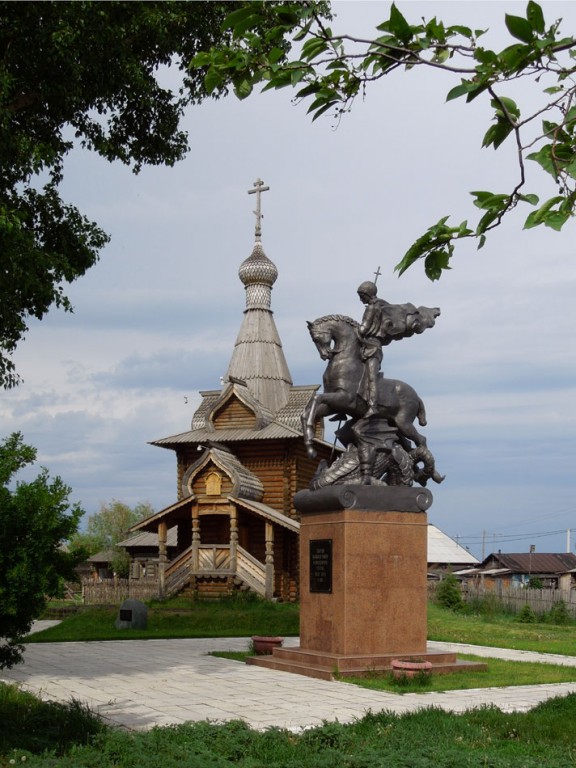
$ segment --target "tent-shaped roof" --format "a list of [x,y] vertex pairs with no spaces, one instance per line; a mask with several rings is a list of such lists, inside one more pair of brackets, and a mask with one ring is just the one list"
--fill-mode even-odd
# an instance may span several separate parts
[[428,563],[436,564],[457,565],[475,565],[479,562],[469,551],[465,549],[435,526],[429,523],[428,528],[428,552],[427,559]]

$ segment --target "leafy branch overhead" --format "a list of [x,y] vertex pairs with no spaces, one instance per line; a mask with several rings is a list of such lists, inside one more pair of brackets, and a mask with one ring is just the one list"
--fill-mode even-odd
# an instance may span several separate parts
[[[513,188],[502,191],[471,191],[481,215],[475,224],[450,225],[448,215],[433,225],[411,245],[396,269],[401,273],[420,259],[429,278],[437,280],[450,265],[456,241],[473,238],[481,249],[489,232],[500,225],[507,214],[520,205],[530,207],[524,222],[525,229],[543,225],[559,230],[574,215],[576,199],[576,38],[561,34],[561,20],[547,23],[541,6],[529,0],[525,16],[506,15],[504,20],[511,44],[501,50],[492,50],[483,44],[486,32],[461,25],[448,26],[436,18],[411,24],[394,3],[388,19],[383,21],[369,39],[331,31],[331,7],[325,2],[244,3],[225,19],[223,30],[231,35],[230,41],[195,55],[191,66],[206,68],[205,85],[209,92],[231,86],[240,99],[246,98],[259,83],[264,89],[296,88],[296,100],[306,100],[313,120],[329,111],[338,120],[351,109],[356,98],[365,95],[372,84],[397,71],[409,72],[426,66],[458,81],[447,91],[447,100],[462,99],[469,103],[478,98],[488,99],[494,116],[482,139],[482,146],[498,150],[504,144],[516,155],[517,175]],[[544,201],[527,189],[529,161],[550,175],[557,188],[555,195]],[[524,114],[512,95],[518,82],[525,80],[532,84],[529,110]],[[534,107],[533,98],[537,91],[541,101]]]

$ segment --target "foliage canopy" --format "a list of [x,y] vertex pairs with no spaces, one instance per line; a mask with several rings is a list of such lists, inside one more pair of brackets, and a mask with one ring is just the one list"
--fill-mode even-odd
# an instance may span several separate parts
[[[19,379],[10,356],[28,329],[28,318],[42,319],[52,305],[72,310],[61,284],[73,282],[95,264],[108,236],[94,223],[87,220],[74,205],[63,201],[59,192],[66,154],[77,144],[92,149],[110,161],[119,160],[138,172],[144,164],[173,164],[184,156],[188,147],[186,134],[178,126],[184,108],[207,97],[201,71],[186,66],[197,51],[221,39],[220,22],[235,4],[223,2],[160,2],[156,0],[144,3],[122,2],[0,2],[0,250],[2,257],[0,288],[0,384],[8,388],[17,384]],[[176,92],[162,84],[159,76],[162,66],[176,66],[182,74],[181,88]]]
[[[528,229],[543,225],[559,231],[574,214],[576,202],[576,38],[561,32],[561,20],[547,23],[541,6],[530,0],[524,16],[505,14],[505,26],[510,39],[505,48],[497,51],[483,44],[486,32],[461,25],[447,25],[436,17],[413,24],[408,21],[395,3],[369,39],[351,34],[337,34],[332,31],[330,5],[324,2],[287,2],[270,8],[266,2],[248,2],[235,9],[227,18],[223,27],[232,38],[194,56],[194,65],[206,68],[205,86],[211,92],[231,85],[239,99],[247,98],[256,84],[263,84],[263,90],[295,87],[297,100],[307,100],[314,120],[329,111],[338,120],[351,109],[357,96],[364,96],[373,84],[397,72],[413,72],[424,66],[449,77],[452,82],[446,100],[464,99],[468,104],[476,99],[488,99],[493,118],[483,137],[482,146],[498,150],[504,144],[516,155],[517,177],[513,188],[504,190],[477,190],[470,193],[481,215],[474,226],[465,221],[455,226],[445,215],[414,241],[396,268],[400,274],[420,259],[429,278],[437,280],[450,265],[456,241],[473,238],[481,249],[488,234],[517,206],[531,207],[523,226]],[[552,177],[557,193],[543,202],[528,188],[528,160]],[[530,98],[522,106],[511,97],[516,85],[523,80],[531,83]]]
[[36,457],[35,449],[24,444],[20,433],[15,433],[0,443],[0,555],[0,668],[10,667],[22,660],[22,640],[28,633],[34,620],[40,616],[49,597],[59,595],[63,579],[71,580],[75,579],[74,568],[81,555],[73,555],[61,548],[76,530],[83,511],[76,505],[71,507],[68,499],[71,489],[65,485],[59,477],[51,480],[46,469],[42,469],[36,479],[30,482],[19,482],[13,487],[14,476],[19,470],[33,463]]

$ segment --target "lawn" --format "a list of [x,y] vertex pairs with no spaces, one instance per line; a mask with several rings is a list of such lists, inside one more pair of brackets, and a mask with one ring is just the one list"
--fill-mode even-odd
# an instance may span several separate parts
[[566,625],[560,625],[541,623],[528,624],[518,622],[514,616],[503,614],[487,615],[471,615],[454,612],[433,604],[428,605],[428,636],[430,640],[455,642],[558,654],[576,656],[576,625],[573,621]]
[[23,763],[34,768],[440,768],[566,768],[576,765],[576,695],[551,700],[526,713],[503,713],[494,708],[484,708],[460,714],[451,714],[432,708],[398,716],[390,712],[371,713],[348,725],[333,722],[298,734],[276,728],[258,733],[239,721],[220,725],[204,722],[152,729],[148,732],[132,733],[103,726],[77,705],[56,705],[39,702],[9,686],[0,686],[0,764],[2,768]]
[[[264,635],[297,636],[299,632],[299,613],[297,604],[268,602],[249,596],[217,602],[194,602],[178,597],[164,603],[156,602],[149,603],[148,630],[117,630],[114,626],[118,607],[95,608],[87,607],[68,617],[59,625],[30,637],[28,642],[54,642],[100,640],[176,638],[181,637],[222,637]],[[430,640],[457,642],[576,656],[576,624],[573,622],[565,626],[541,623],[529,624],[518,623],[512,616],[501,614],[481,616],[458,613],[430,604],[428,610],[428,636]]]
[[[432,708],[402,715],[386,712],[370,714],[351,724],[328,723],[300,734],[276,728],[260,733],[237,721],[223,725],[200,723],[154,729],[146,733],[130,733],[105,726],[76,702],[65,705],[42,702],[14,687],[0,684],[0,768],[23,763],[37,768],[290,768],[509,768],[576,768],[576,695],[548,701],[527,713],[503,713],[495,708],[484,708],[456,715]],[[298,606],[266,603],[258,600],[228,601],[214,604],[190,603],[180,599],[161,604],[149,605],[149,629],[144,632],[114,630],[115,609],[87,609],[67,618],[57,627],[29,638],[31,642],[64,640],[172,637],[245,636],[256,634],[294,635],[298,633]],[[575,625],[520,624],[505,616],[468,616],[429,606],[429,635],[431,639],[526,649],[576,655]],[[354,682],[369,687],[386,687],[397,692],[416,690],[448,690],[483,685],[532,684],[576,679],[576,669],[546,665],[489,660],[489,672],[439,676],[428,683],[404,685],[373,676]]]
[[64,619],[59,625],[30,636],[26,642],[59,642],[174,638],[231,637],[261,635],[297,636],[299,632],[299,605],[265,601],[249,595],[212,602],[195,602],[178,597],[166,602],[152,601],[149,605],[147,630],[117,630],[114,625],[118,611],[117,607],[86,607]]

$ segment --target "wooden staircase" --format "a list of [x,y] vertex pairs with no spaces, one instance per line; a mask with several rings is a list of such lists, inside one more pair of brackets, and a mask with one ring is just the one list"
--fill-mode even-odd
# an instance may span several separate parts
[[266,598],[266,567],[248,552],[238,545],[236,549],[236,562],[234,567],[229,545],[200,545],[198,549],[198,568],[194,568],[192,546],[182,552],[166,567],[164,585],[164,595],[169,597],[179,593],[197,597],[202,599],[219,598],[240,590],[250,590]]

